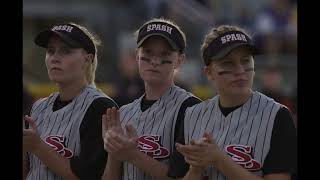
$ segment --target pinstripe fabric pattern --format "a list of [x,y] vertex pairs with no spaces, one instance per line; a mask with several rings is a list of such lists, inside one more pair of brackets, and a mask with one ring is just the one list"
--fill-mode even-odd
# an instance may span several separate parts
[[[262,175],[261,168],[263,165],[265,159],[270,147],[271,138],[274,120],[277,113],[281,106],[281,105],[270,98],[256,91],[247,101],[246,103],[229,114],[225,117],[220,110],[219,105],[219,96],[212,98],[187,109],[185,119],[185,140],[187,144],[193,139],[197,140],[201,138],[205,132],[211,132],[218,146],[231,156],[236,161],[240,161],[238,157],[233,154],[234,150],[240,150],[245,151],[253,157],[253,161],[244,162],[242,165],[248,168],[252,165],[255,160],[255,165],[261,164],[260,168],[254,170],[251,166],[253,172],[257,175]],[[205,176],[209,176],[209,180],[222,180],[226,179],[222,174],[218,172],[214,167],[210,166],[203,175]]]
[[[82,120],[87,110],[92,102],[96,99],[100,97],[109,97],[103,93],[99,91],[93,86],[89,85],[76,97],[69,104],[58,110],[53,111],[53,105],[55,101],[59,94],[55,93],[46,98],[41,99],[34,103],[31,112],[31,116],[35,121],[37,128],[39,134],[42,140],[50,146],[54,148],[54,147],[50,142],[54,141],[64,145],[64,150],[63,148],[59,149],[55,147],[58,152],[65,157],[70,158],[73,156],[78,156],[80,153],[80,136],[79,131]],[[30,164],[30,170],[26,180],[44,180],[42,179],[54,180],[63,179],[53,173],[46,165],[42,163],[40,159],[34,155],[29,154]]]
[[[139,143],[140,151],[146,153],[150,156],[164,163],[168,163],[168,158],[171,153],[173,149],[174,135],[174,130],[176,119],[178,115],[179,110],[183,102],[188,98],[194,95],[177,86],[171,86],[153,105],[143,112],[141,110],[141,103],[143,96],[129,104],[121,107],[120,110],[120,115],[121,123],[123,127],[127,124],[132,124],[137,130],[139,137]],[[124,161],[123,168],[123,179],[128,180],[150,180],[154,179],[154,178],[146,174],[131,164]]]

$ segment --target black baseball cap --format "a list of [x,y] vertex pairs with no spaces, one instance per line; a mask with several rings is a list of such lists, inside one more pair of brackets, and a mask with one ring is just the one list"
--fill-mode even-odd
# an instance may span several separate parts
[[244,33],[240,31],[230,31],[221,35],[211,42],[207,48],[203,51],[203,56],[202,56],[205,63],[205,65],[209,65],[212,60],[218,60],[224,57],[234,49],[241,46],[246,46],[251,50],[252,54],[252,55],[256,55],[261,53],[261,52],[254,44],[251,38]]
[[59,25],[54,25],[51,29],[47,29],[42,31],[36,36],[34,40],[35,44],[36,44],[41,47],[47,48],[49,38],[53,35],[57,35],[59,37],[72,48],[81,48],[85,49],[88,53],[95,55],[95,47],[93,42],[86,33],[84,33],[81,29],[76,26],[72,24],[63,24]]
[[139,30],[137,41],[138,48],[142,45],[145,40],[152,36],[160,36],[166,39],[173,49],[180,52],[184,52],[185,48],[185,41],[182,34],[176,27],[171,24],[161,21],[153,21],[146,24],[139,29]]

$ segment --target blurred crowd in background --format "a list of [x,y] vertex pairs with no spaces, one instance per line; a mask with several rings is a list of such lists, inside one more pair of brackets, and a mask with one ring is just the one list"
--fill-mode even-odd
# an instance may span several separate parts
[[66,22],[75,22],[83,25],[98,35],[102,41],[102,45],[99,50],[98,65],[96,77],[96,85],[107,94],[116,100],[119,106],[130,102],[143,94],[143,83],[139,76],[135,59],[135,40],[133,34],[136,29],[146,21],[156,17],[162,17],[174,20],[182,29],[186,33],[187,39],[186,60],[183,66],[176,74],[176,80],[177,84],[191,91],[203,100],[210,98],[216,94],[210,88],[203,71],[203,64],[200,53],[200,47],[205,35],[212,27],[222,24],[238,25],[248,30],[256,44],[264,51],[263,55],[255,56],[255,69],[256,73],[254,89],[262,92],[288,107],[294,114],[295,124],[297,120],[297,2],[293,0],[163,0],[92,0],[88,1],[80,0],[23,0],[23,97],[23,109],[25,114],[32,103],[39,98],[44,97],[56,90],[54,84],[51,84],[48,78],[44,61],[45,51],[34,44],[33,39],[38,32],[57,23]]

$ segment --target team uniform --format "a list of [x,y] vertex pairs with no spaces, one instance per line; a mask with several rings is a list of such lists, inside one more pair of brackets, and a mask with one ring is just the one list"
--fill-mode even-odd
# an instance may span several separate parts
[[[177,86],[173,85],[157,100],[151,101],[145,100],[144,95],[129,104],[125,105],[120,108],[120,118],[122,127],[128,124],[132,124],[135,128],[139,137],[138,146],[140,151],[161,162],[167,164],[172,153],[175,140],[176,132],[181,130],[179,128],[184,116],[185,109],[202,101],[192,95],[192,94]],[[146,174],[132,164],[125,161],[123,164],[122,179],[127,180],[152,180],[154,178]]]
[[[296,158],[297,154],[296,133],[292,118],[288,109],[284,106],[276,102],[272,99],[256,91],[255,91],[249,99],[242,105],[230,108],[222,108],[219,104],[219,95],[212,98],[187,109],[185,114],[184,131],[177,140],[187,144],[193,139],[197,140],[201,138],[205,132],[212,133],[215,141],[221,150],[225,151],[235,162],[250,171],[259,176],[266,174],[284,172],[292,173],[296,172],[296,167],[297,163]],[[170,161],[169,174],[170,177],[182,177],[188,172],[188,167],[181,155],[175,151],[174,160]],[[214,180],[223,180],[227,178],[212,165],[207,168],[203,174],[203,179]]]
[[[80,94],[73,99],[67,102],[63,102],[59,100],[59,93],[52,93],[49,97],[41,99],[34,103],[30,113],[31,116],[35,121],[38,133],[43,141],[56,150],[60,154],[70,160],[70,165],[73,172],[80,179],[100,179],[104,169],[107,158],[107,153],[104,151],[101,130],[101,118],[106,108],[117,107],[116,103],[106,95],[98,90],[93,85],[89,85],[82,90]],[[29,180],[40,180],[45,179],[54,180],[63,179],[52,171],[36,156],[30,153],[28,153],[30,168],[27,178]]]

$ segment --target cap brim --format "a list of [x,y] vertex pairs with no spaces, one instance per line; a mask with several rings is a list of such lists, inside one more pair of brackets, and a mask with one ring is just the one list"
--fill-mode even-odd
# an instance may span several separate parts
[[175,44],[173,40],[172,40],[168,37],[163,34],[159,33],[151,33],[153,34],[149,34],[143,38],[137,43],[138,47],[140,47],[143,43],[143,42],[149,38],[149,37],[154,36],[160,36],[166,39],[169,44],[172,48],[173,49],[177,51],[179,51],[179,49],[177,45]]
[[41,47],[47,48],[48,43],[50,36],[51,38],[54,34],[55,35],[59,37],[67,44],[71,47],[75,48],[80,47],[76,42],[67,36],[62,33],[56,31],[46,30],[41,32],[35,37],[34,41],[35,43],[36,44]]
[[231,45],[227,47],[226,47],[215,55],[209,58],[211,59],[218,60],[224,57],[230,53],[230,52],[236,48],[243,46],[244,46],[248,47],[251,51],[252,55],[256,55],[261,53],[259,49],[253,45],[246,43],[238,43]]

